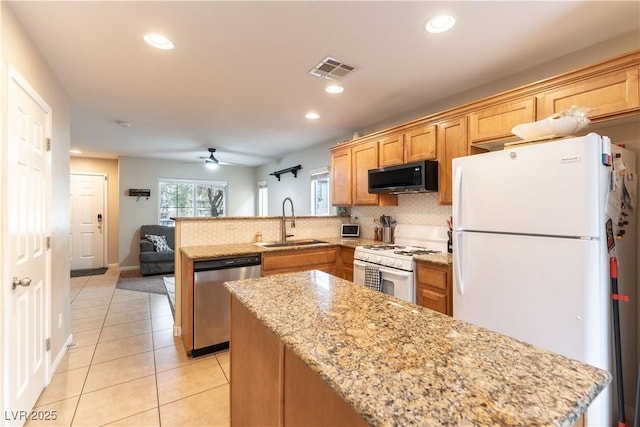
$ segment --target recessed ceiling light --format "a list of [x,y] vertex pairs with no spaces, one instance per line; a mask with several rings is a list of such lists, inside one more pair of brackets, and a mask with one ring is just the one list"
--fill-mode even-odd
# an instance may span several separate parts
[[72,149],[71,148],[70,153],[75,154],[80,154],[83,152],[80,150],[76,149]]
[[453,27],[456,23],[456,19],[453,15],[447,14],[441,14],[430,18],[425,25],[425,30],[430,33],[441,33],[447,31]]
[[128,128],[132,127],[132,123],[127,121],[117,121],[115,122],[119,125],[117,126]]
[[338,94],[343,92],[344,90],[344,88],[342,86],[338,85],[330,85],[325,88],[325,91],[332,94]]
[[164,36],[157,34],[146,34],[144,37],[145,42],[154,47],[165,50],[169,50],[174,48],[173,42]]
[[304,116],[308,119],[315,120],[319,118],[320,117],[319,114],[312,112],[308,113]]

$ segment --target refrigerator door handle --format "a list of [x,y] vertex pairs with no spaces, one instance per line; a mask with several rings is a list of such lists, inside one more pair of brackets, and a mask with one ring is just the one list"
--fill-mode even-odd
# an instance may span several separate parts
[[455,279],[457,288],[459,295],[464,295],[464,288],[462,279],[463,277],[461,257],[462,243],[462,233],[463,232],[459,231],[454,232],[453,253],[453,266],[455,274]]
[[453,187],[455,196],[456,196],[453,202],[453,224],[456,229],[460,229],[461,222],[460,221],[461,216],[462,196],[462,166],[457,166],[454,172],[454,178]]

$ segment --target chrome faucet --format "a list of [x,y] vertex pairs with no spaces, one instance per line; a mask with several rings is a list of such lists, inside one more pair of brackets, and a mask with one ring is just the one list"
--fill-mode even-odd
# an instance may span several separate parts
[[295,235],[291,234],[286,234],[286,221],[287,221],[285,213],[285,204],[287,200],[290,202],[291,208],[291,218],[290,220],[291,224],[291,228],[295,228],[295,215],[293,202],[291,198],[287,197],[283,200],[282,207],[281,232],[281,242],[286,242],[287,237],[291,237]]

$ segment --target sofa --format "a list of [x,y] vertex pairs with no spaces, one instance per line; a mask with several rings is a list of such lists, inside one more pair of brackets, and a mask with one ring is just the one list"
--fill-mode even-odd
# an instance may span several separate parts
[[[142,276],[150,275],[172,273],[174,272],[175,243],[174,234],[174,227],[157,225],[144,225],[140,227],[140,253],[139,257],[140,271]],[[150,238],[144,237],[149,235]]]

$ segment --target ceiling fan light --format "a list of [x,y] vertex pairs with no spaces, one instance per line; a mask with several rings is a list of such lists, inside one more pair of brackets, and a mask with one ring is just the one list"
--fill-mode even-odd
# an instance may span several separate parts
[[217,161],[214,162],[214,161],[210,159],[206,159],[205,162],[205,166],[209,169],[214,170],[212,169],[217,169],[219,165]]

